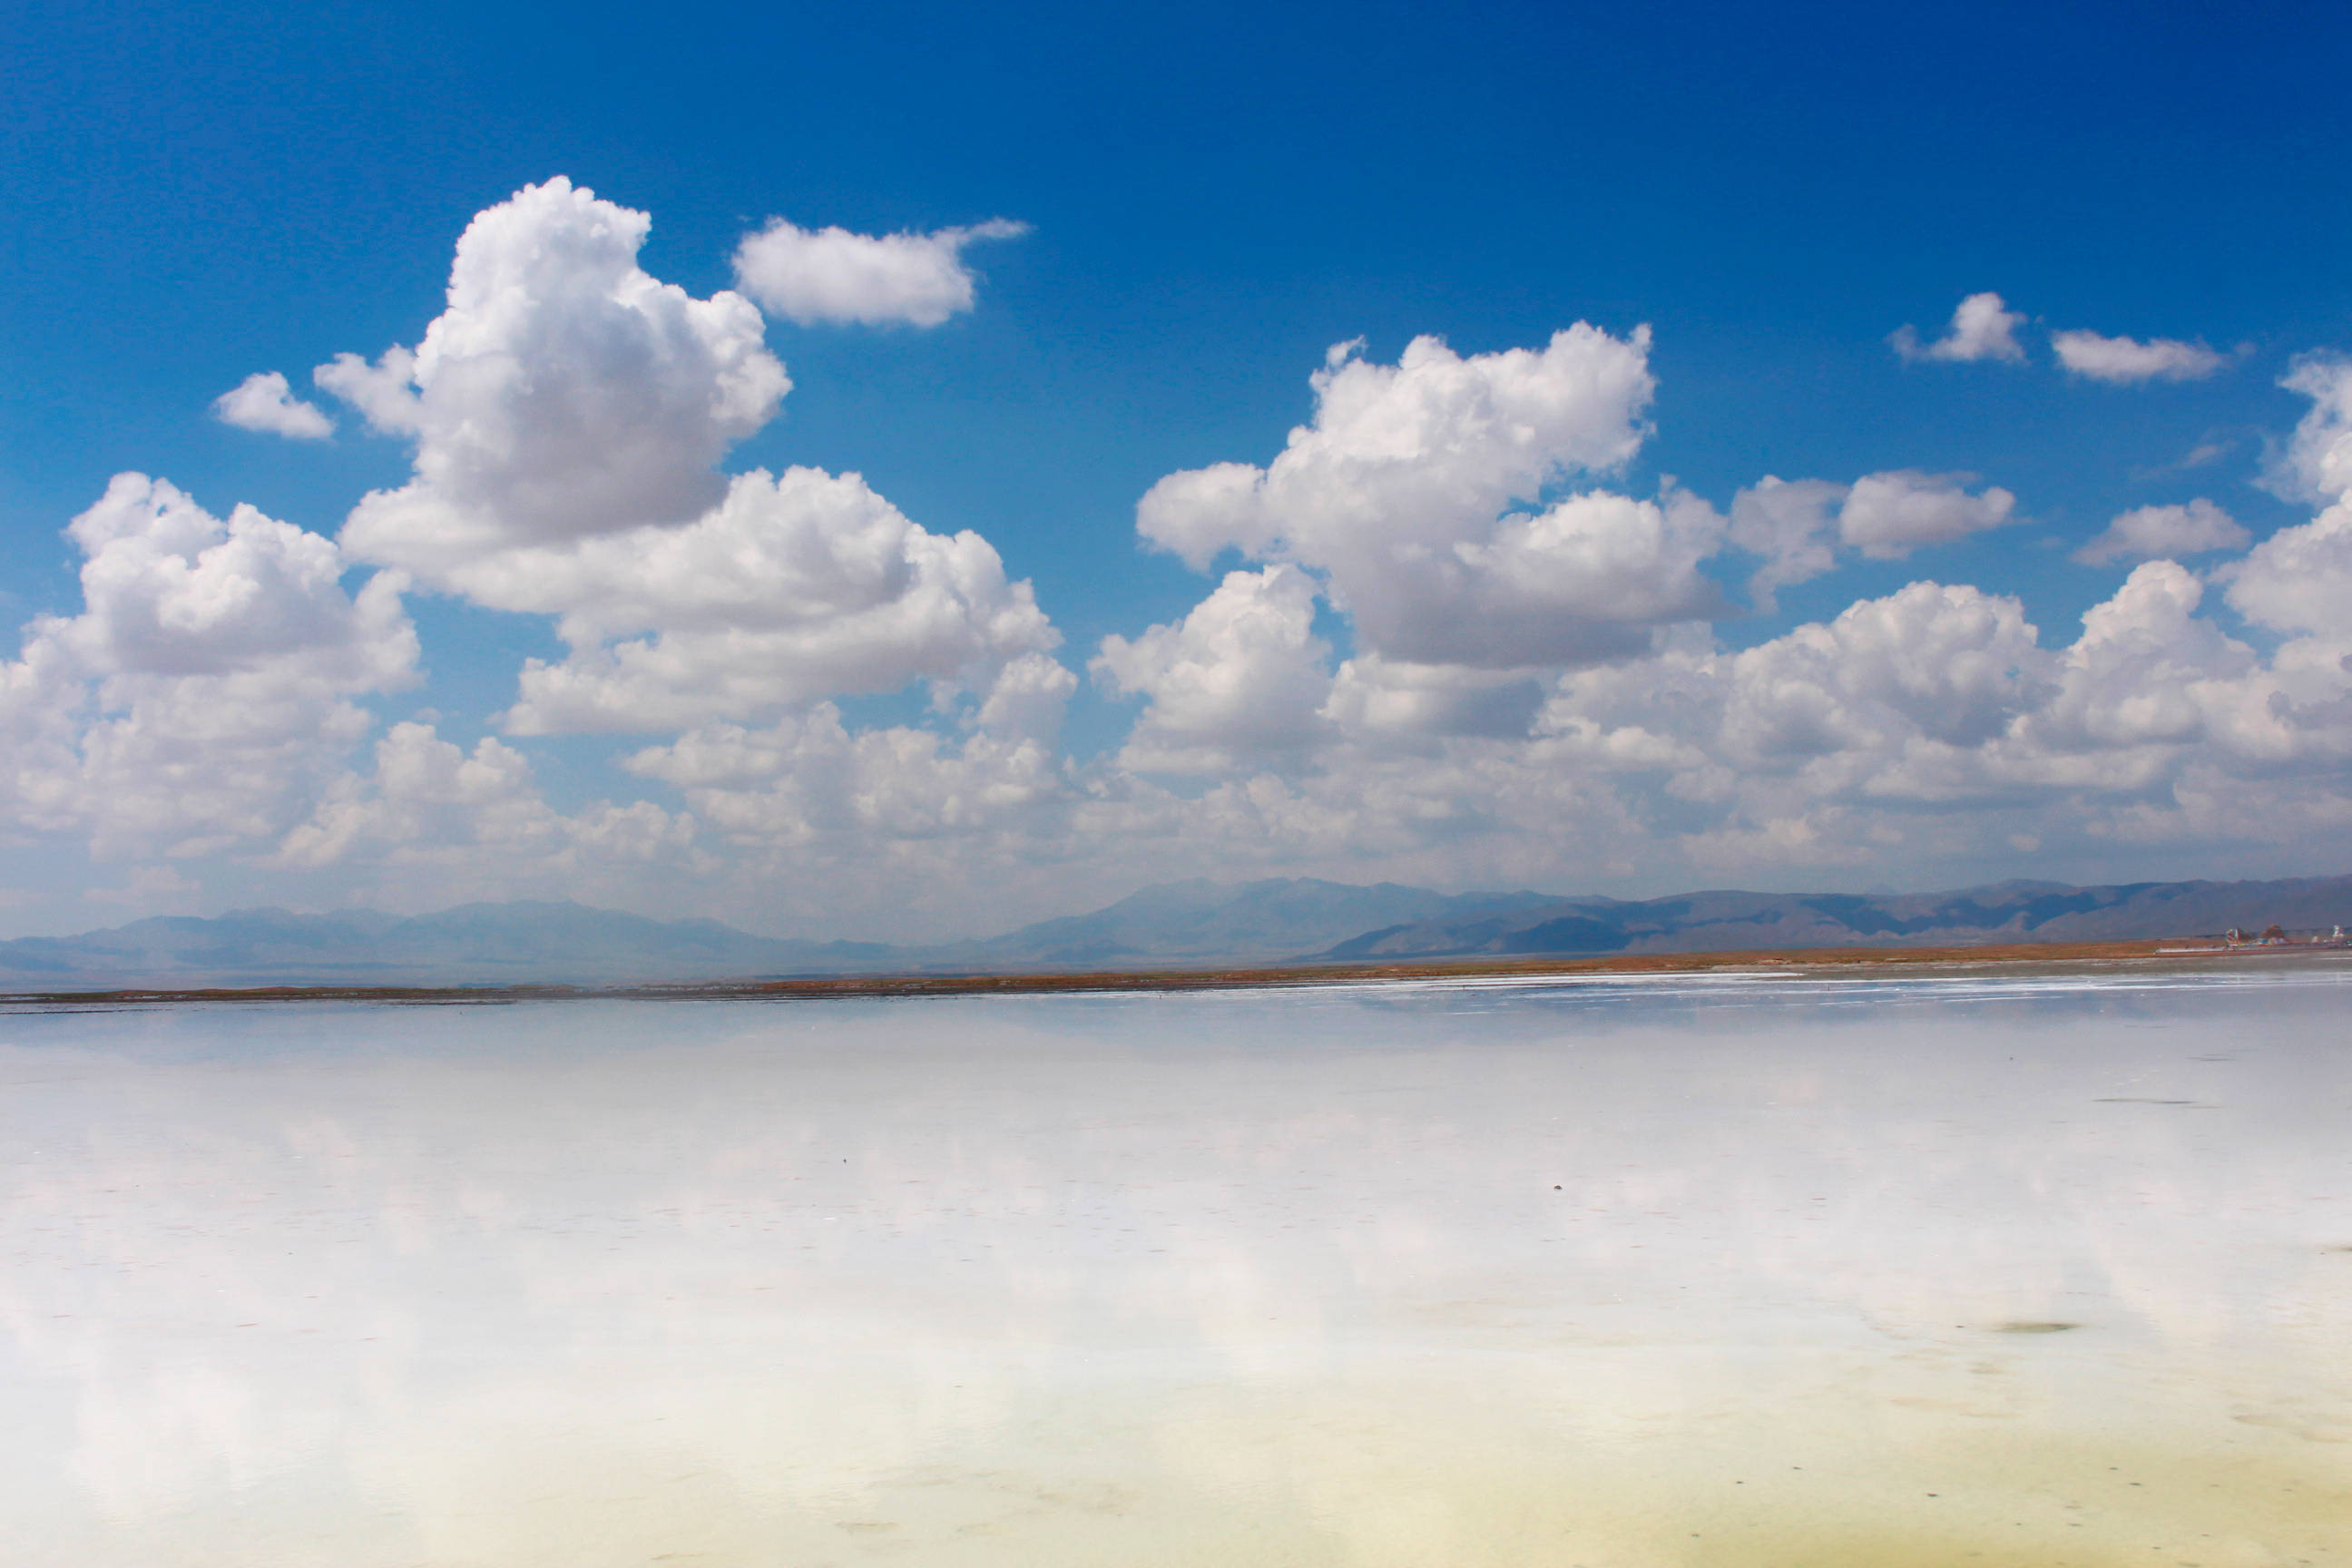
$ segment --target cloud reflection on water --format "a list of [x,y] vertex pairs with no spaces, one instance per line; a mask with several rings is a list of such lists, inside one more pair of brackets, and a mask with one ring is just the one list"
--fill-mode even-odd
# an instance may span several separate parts
[[37,1560],[89,1564],[778,1563],[1731,1563],[2000,1560],[2290,1562],[2352,1549],[2352,1253],[2344,989],[2329,973],[2294,982],[1654,983],[1612,988],[1430,987],[1113,999],[181,1012],[0,1018],[0,1380],[4,1529]]

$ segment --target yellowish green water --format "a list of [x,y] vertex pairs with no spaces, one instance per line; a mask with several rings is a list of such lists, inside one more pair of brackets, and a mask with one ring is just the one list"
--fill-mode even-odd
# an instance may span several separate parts
[[2294,973],[1873,981],[1744,978],[1104,999],[182,1011],[0,1017],[0,1562],[74,1565],[1213,1564],[1791,1568],[2352,1563],[2352,985],[2326,969]]

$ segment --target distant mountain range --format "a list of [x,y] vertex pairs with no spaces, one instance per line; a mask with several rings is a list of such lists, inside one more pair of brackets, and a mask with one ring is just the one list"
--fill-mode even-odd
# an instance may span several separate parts
[[1959,945],[1999,942],[2083,942],[2218,934],[2232,927],[2326,931],[2352,918],[2352,876],[2278,881],[2146,883],[2084,888],[2050,882],[2015,881],[1956,891],[1906,895],[1775,894],[1715,890],[1636,902],[1594,898],[1554,900],[1493,914],[1443,918],[1370,931],[1334,945],[1318,955],[1332,960],[1425,958],[1477,955],[1646,953],[1871,945]]
[[1235,886],[1201,879],[1155,886],[1087,915],[1049,920],[991,939],[921,946],[762,938],[708,919],[668,922],[566,902],[476,903],[412,919],[363,910],[306,915],[268,908],[211,917],[156,917],[77,936],[0,941],[0,991],[161,984],[626,984],[852,973],[1092,968],[1233,961],[1277,962],[1320,951],[1372,929],[1499,916],[1550,901],[1537,893],[1449,895],[1390,883],[1363,887],[1305,879],[1271,879]]
[[756,936],[710,920],[665,921],[567,902],[476,903],[412,919],[363,910],[305,915],[275,909],[243,910],[215,918],[156,917],[71,937],[19,939],[0,943],[0,985],[16,991],[121,984],[325,984],[640,983],[762,973],[863,972],[893,965],[898,950],[882,944],[790,942]]
[[1151,887],[1091,913],[1041,921],[1000,937],[927,951],[922,965],[969,963],[984,967],[1097,967],[1145,963],[1209,963],[1234,960],[1277,961],[1312,955],[1376,930],[1511,919],[1557,900],[1533,892],[1447,894],[1391,883],[1359,886],[1305,879],[1276,879],[1235,885],[1196,879]]
[[2231,926],[2324,931],[2352,917],[2352,876],[2267,882],[2173,882],[2084,888],[2044,882],[2010,882],[1958,891],[1907,895],[1784,894],[1715,891],[1635,901],[1515,892],[1451,895],[1390,883],[1365,887],[1293,878],[1226,885],[1202,879],[1152,887],[1092,913],[1042,921],[994,938],[925,946],[767,939],[709,920],[664,921],[566,902],[479,903],[410,919],[362,910],[313,915],[257,909],[212,918],[159,917],[74,936],[0,941],[0,991],[76,990],[133,985],[616,984],[856,973],[1038,970],[1755,950],[1834,946],[2114,941],[2219,933]]

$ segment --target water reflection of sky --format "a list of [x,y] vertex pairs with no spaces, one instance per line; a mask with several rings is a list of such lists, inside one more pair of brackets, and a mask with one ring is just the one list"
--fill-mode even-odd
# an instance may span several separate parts
[[2288,1563],[2352,1554],[2352,1077],[2342,971],[1927,978],[1738,975],[1109,998],[167,1011],[0,1016],[0,1534],[30,1562],[90,1563]]

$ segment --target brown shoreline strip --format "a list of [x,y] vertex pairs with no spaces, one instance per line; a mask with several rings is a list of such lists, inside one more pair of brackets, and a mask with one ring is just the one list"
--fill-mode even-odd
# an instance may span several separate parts
[[1010,973],[867,975],[612,985],[289,985],[0,993],[0,1005],[91,1008],[170,1005],[323,1002],[459,1005],[590,999],[689,1000],[814,1000],[828,998],[1104,994],[1310,987],[1393,981],[1700,973],[1717,970],[1855,970],[2127,963],[2178,960],[2315,957],[2341,949],[2189,947],[2183,938],[2127,942],[2018,944],[1902,949],[1875,947],[1337,964],[1307,966]]

